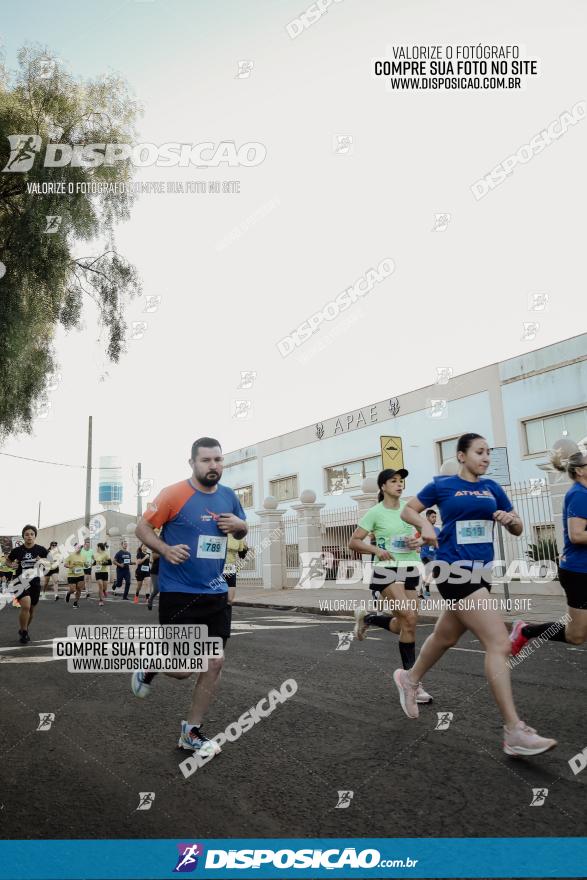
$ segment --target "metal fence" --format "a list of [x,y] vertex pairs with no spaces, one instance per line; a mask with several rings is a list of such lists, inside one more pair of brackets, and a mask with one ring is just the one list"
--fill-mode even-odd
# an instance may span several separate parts
[[262,568],[261,527],[259,523],[255,523],[248,526],[248,533],[246,537],[246,542],[250,550],[245,560],[240,560],[238,579],[242,582],[254,586],[262,586]]
[[[495,530],[495,558],[504,560],[507,567],[514,559],[525,563],[556,561],[560,550],[556,544],[552,503],[547,480],[530,480],[513,484],[506,491],[524,524],[524,530],[521,536],[515,537],[498,525]],[[320,518],[321,545],[327,570],[326,580],[335,580],[339,564],[346,560],[360,560],[362,556],[348,549],[349,539],[357,527],[359,515],[357,506],[321,510]],[[289,586],[296,582],[300,575],[300,563],[298,539],[298,516],[294,513],[285,513],[281,521],[282,535],[281,539],[282,561]],[[261,526],[257,523],[249,526],[247,543],[252,550],[240,571],[239,577],[243,582],[253,585],[262,585],[262,565]]]
[[298,577],[300,564],[298,540],[298,519],[296,514],[284,514],[281,523],[281,527],[283,531],[283,545],[285,549],[285,565],[288,578],[291,577]]
[[552,503],[548,484],[546,480],[530,480],[513,484],[506,490],[515,510],[522,519],[524,527],[523,533],[518,537],[512,535],[505,529],[498,526],[495,531],[495,557],[504,559],[507,565],[514,560],[524,561],[529,563],[536,562],[556,561],[560,550],[557,546],[556,542]]
[[345,560],[360,559],[360,555],[348,549],[348,541],[357,527],[358,515],[358,506],[321,510],[321,540],[327,572],[326,580],[335,580],[338,569],[339,563]]

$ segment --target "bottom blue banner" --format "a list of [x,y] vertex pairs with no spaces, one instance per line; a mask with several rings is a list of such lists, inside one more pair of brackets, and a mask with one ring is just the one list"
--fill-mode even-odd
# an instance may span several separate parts
[[369,877],[373,879],[398,877],[431,878],[582,878],[587,876],[587,838],[501,838],[303,839],[124,840],[42,840],[0,841],[0,880],[153,880],[191,874],[195,877],[238,878],[332,878]]

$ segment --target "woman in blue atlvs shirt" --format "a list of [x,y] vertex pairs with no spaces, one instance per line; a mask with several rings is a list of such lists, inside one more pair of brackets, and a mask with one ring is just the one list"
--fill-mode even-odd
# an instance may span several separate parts
[[[522,534],[523,525],[505,492],[495,481],[483,477],[490,463],[490,450],[486,440],[477,433],[461,435],[457,443],[458,475],[434,478],[402,509],[401,518],[419,529],[424,543],[438,546],[436,584],[443,599],[452,601],[451,607],[442,611],[433,632],[424,642],[415,665],[409,670],[397,669],[393,677],[399,692],[402,708],[408,717],[417,718],[419,713],[415,697],[419,682],[426,673],[468,629],[480,640],[485,650],[485,673],[504,722],[503,747],[506,754],[514,756],[538,755],[557,745],[556,740],[541,737],[518,717],[513,699],[508,661],[511,648],[507,630],[501,614],[488,603],[491,586],[491,564],[494,558],[493,543],[494,523],[499,523],[515,536]],[[430,523],[420,515],[427,507],[438,506],[443,526],[438,538]]]
[[573,483],[565,496],[562,513],[564,540],[564,546],[558,569],[559,581],[565,592],[567,600],[567,615],[571,620],[564,626],[559,622],[530,625],[521,620],[515,622],[511,631],[512,654],[516,655],[530,639],[540,636],[549,640],[579,645],[587,641],[587,456],[579,452],[572,455],[566,460],[562,461],[560,451],[556,450],[551,454],[551,463],[559,471],[566,471]]

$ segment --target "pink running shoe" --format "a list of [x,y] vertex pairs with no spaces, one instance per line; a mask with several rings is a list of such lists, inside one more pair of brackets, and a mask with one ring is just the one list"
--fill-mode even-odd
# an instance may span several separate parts
[[415,719],[419,717],[419,711],[417,703],[417,694],[419,687],[419,683],[415,685],[410,682],[407,671],[403,669],[396,669],[393,674],[393,678],[399,693],[401,706],[405,714],[410,718]]
[[526,626],[526,622],[522,620],[515,620],[512,626],[509,638],[511,643],[511,654],[515,657],[530,640],[522,634],[522,629]]
[[503,749],[506,754],[512,756],[531,756],[538,755],[551,749],[557,745],[557,740],[542,737],[537,734],[536,730],[530,727],[520,719],[512,730],[504,726],[504,734]]
[[416,693],[416,702],[419,704],[428,704],[433,702],[433,699],[431,695],[425,691],[421,683],[418,686]]

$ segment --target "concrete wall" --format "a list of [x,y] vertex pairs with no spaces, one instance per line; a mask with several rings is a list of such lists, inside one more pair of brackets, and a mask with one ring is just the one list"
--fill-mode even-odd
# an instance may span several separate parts
[[[521,481],[542,476],[542,472],[536,466],[547,461],[547,454],[527,456],[522,421],[530,417],[537,417],[554,413],[580,405],[587,406],[587,360],[582,360],[557,369],[549,369],[545,372],[536,373],[502,385],[502,396],[512,480]],[[584,438],[572,438],[578,440]]]
[[[439,471],[436,455],[436,441],[473,429],[484,434],[493,442],[493,432],[487,392],[449,402],[447,418],[437,419],[429,417],[426,411],[414,412],[369,426],[358,432],[351,432],[318,441],[303,447],[284,451],[266,457],[263,462],[265,483],[262,491],[269,495],[269,480],[298,473],[298,487],[300,492],[306,489],[315,490],[318,502],[326,502],[329,508],[344,507],[351,505],[351,496],[361,490],[360,486],[344,490],[339,496],[326,495],[324,468],[360,458],[368,458],[380,454],[380,436],[389,434],[402,438],[404,463],[410,474],[406,483],[407,492],[414,494]],[[282,502],[282,508],[290,507],[293,502]]]

